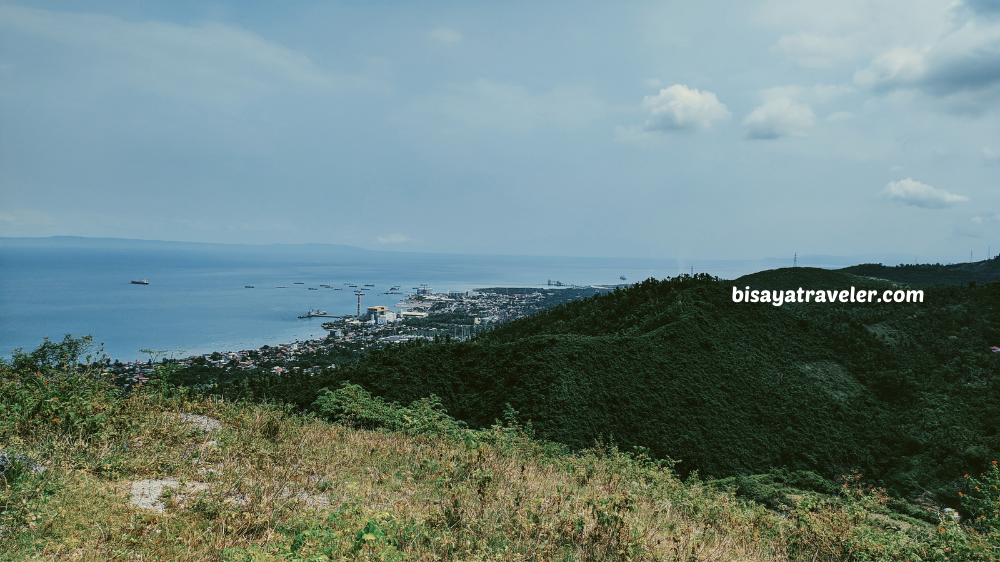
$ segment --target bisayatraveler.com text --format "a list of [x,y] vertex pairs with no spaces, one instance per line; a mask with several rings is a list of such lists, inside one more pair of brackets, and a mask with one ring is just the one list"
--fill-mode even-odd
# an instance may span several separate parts
[[924,290],[913,290],[891,289],[883,291],[851,288],[842,290],[806,290],[800,287],[796,290],[753,290],[748,286],[743,289],[733,286],[733,302],[762,303],[768,303],[779,307],[787,303],[839,303],[922,303],[924,299]]

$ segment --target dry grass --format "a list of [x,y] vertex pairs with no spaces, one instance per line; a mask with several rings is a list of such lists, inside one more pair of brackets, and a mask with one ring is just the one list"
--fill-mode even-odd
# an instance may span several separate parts
[[[0,533],[0,559],[11,560],[680,560],[741,561],[863,559],[843,549],[862,530],[878,538],[880,532],[911,542],[912,536],[866,527],[865,519],[832,507],[813,518],[807,509],[797,518],[779,515],[708,488],[696,480],[682,482],[661,466],[612,451],[572,455],[556,454],[515,432],[501,427],[463,440],[359,430],[291,414],[280,408],[140,393],[126,401],[103,436],[86,438],[41,433],[14,445],[48,464],[43,474],[22,477],[20,492],[8,494],[8,509],[24,515]],[[165,492],[163,513],[130,505],[131,481],[173,477],[180,485]],[[207,434],[176,415],[183,412],[203,414],[222,422],[220,428]]]

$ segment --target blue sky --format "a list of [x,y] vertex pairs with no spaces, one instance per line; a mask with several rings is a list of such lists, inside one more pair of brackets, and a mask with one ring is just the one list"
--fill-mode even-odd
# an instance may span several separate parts
[[932,261],[961,261],[1000,248],[1000,2],[916,0],[811,2],[775,0],[759,2],[547,3],[241,2],[0,2],[0,236],[70,235],[252,244],[323,242],[390,250],[552,255],[746,259],[793,254],[906,254]]

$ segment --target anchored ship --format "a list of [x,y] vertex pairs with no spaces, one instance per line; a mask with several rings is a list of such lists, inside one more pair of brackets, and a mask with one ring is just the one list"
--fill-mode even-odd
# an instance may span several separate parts
[[144,285],[148,285],[149,283],[150,282],[146,279],[143,279],[139,280],[131,280],[130,282],[131,284]]
[[297,317],[301,319],[305,318],[320,317],[333,317],[335,316],[328,315],[326,311],[320,311],[322,310],[314,311],[311,308],[306,315],[301,315]]

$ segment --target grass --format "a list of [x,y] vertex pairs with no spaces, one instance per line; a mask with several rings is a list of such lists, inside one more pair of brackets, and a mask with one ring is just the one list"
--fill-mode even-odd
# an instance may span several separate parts
[[[681,481],[664,463],[602,447],[575,454],[528,438],[521,428],[504,425],[476,432],[451,426],[440,432],[371,430],[292,413],[284,406],[226,402],[163,389],[138,392],[120,402],[101,432],[75,434],[54,423],[18,436],[8,434],[7,449],[26,455],[46,468],[42,473],[15,469],[0,485],[0,560],[742,560],[959,560],[988,559],[996,543],[952,522],[896,530],[892,521],[870,517],[885,498],[853,481],[837,496],[804,493],[782,511],[747,502],[694,477]],[[166,491],[162,513],[129,505],[131,481],[167,477],[208,484],[203,492]],[[179,419],[180,412],[204,414],[221,421],[221,429],[206,434]]]
[[[775,472],[737,485],[755,487],[762,504],[738,498],[733,483],[678,477],[670,462],[652,460],[642,448],[628,453],[599,445],[572,453],[564,446],[532,439],[532,428],[518,425],[516,412],[508,406],[504,423],[473,431],[446,414],[437,398],[429,397],[405,406],[385,402],[353,384],[323,392],[312,413],[296,413],[290,405],[223,400],[170,386],[162,377],[125,395],[113,386],[104,360],[80,362],[84,342],[68,339],[59,345],[47,341],[31,355],[15,351],[12,363],[0,362],[0,441],[6,461],[0,481],[0,560],[207,560],[211,561],[376,560],[636,560],[801,561],[993,560],[999,546],[989,520],[1000,484],[1000,471],[966,479],[965,495],[975,499],[971,526],[946,517],[937,524],[902,518],[886,508],[891,499],[855,474],[844,478],[839,489],[830,489],[807,473]],[[169,480],[175,484],[164,489],[151,510],[130,502],[136,482]],[[218,428],[192,423],[192,413],[218,420]]]

